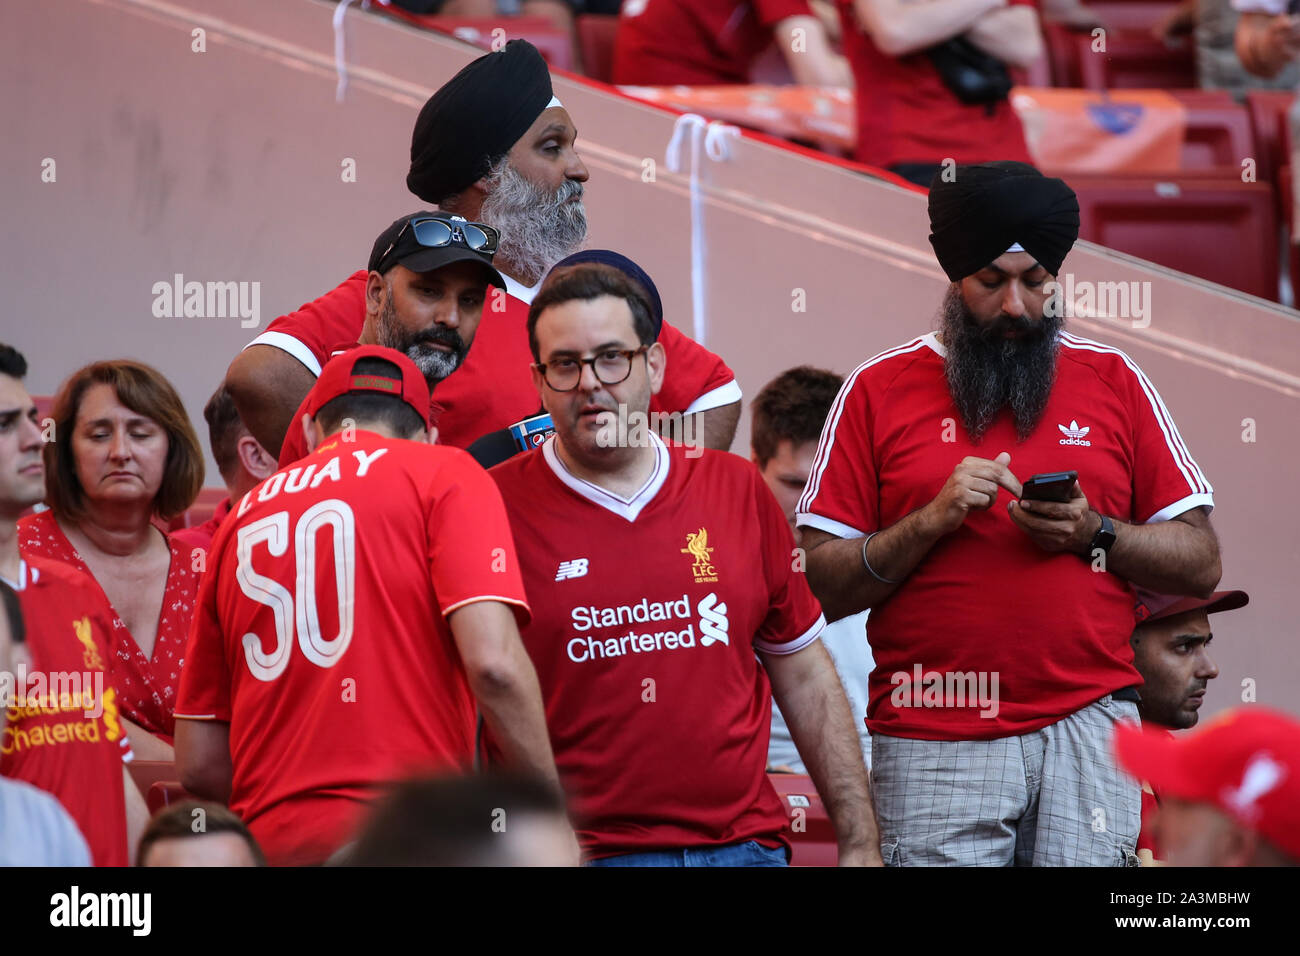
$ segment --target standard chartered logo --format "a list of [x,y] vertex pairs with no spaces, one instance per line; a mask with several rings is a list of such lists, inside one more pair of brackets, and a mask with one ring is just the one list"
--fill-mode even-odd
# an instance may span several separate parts
[[[643,598],[638,604],[607,607],[584,606],[571,609],[571,626],[581,634],[569,640],[566,647],[569,658],[576,663],[648,653],[708,647],[718,643],[729,646],[729,623],[727,605],[712,591],[697,603],[693,615],[689,595],[684,593],[680,599],[655,602]],[[662,630],[648,628],[643,631],[638,625],[665,622]],[[615,634],[605,637],[607,627],[617,629]],[[699,637],[697,642],[695,618],[698,614]]]
[[718,642],[730,646],[727,634],[729,623],[726,616],[727,608],[726,603],[716,603],[716,594],[711,593],[700,601],[697,607],[697,611],[701,617],[700,626],[701,635],[700,644],[706,647]]

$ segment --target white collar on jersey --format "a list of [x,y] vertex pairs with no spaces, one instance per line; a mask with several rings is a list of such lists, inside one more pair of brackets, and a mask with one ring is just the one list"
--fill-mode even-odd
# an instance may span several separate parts
[[[941,357],[946,358],[947,354],[946,347],[939,341],[935,332],[930,332],[922,337],[922,341],[931,349]],[[1057,341],[1060,342],[1060,335],[1058,332]]]
[[500,273],[505,281],[507,294],[527,304],[531,304],[537,293],[544,278],[532,287],[524,285],[505,273]]
[[[28,573],[29,567],[25,561],[20,556],[17,581],[13,581],[0,574],[0,580],[9,585],[14,591],[19,592],[23,591],[27,585],[28,581]],[[31,582],[37,582],[39,573],[34,567],[31,571]]]
[[667,480],[670,464],[670,456],[667,446],[656,434],[649,433],[656,452],[655,466],[645,484],[630,498],[626,499],[595,484],[572,474],[560,459],[554,448],[555,436],[548,437],[541,450],[545,460],[558,479],[575,492],[593,503],[629,521],[635,521],[642,509],[652,501]]

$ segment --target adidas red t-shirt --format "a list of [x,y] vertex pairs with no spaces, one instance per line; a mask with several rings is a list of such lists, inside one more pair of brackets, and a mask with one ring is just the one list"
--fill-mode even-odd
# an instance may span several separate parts
[[786,17],[813,15],[806,0],[631,0],[623,6],[615,42],[612,80],[619,84],[660,85],[748,84],[752,63],[773,41],[773,28]]
[[[939,164],[950,158],[959,164],[1000,160],[1031,161],[1020,121],[1008,99],[995,103],[991,109],[983,104],[965,104],[947,87],[927,52],[921,51],[899,57],[883,53],[855,17],[852,0],[837,0],[843,27],[843,47],[854,76],[857,129],[857,143],[853,157],[860,162],[881,167],[903,162]],[[1023,5],[1034,6],[1034,0],[1008,0],[1008,6]]]
[[214,539],[181,682],[178,718],[229,722],[233,773],[231,807],[243,818],[273,864],[320,862],[345,842],[379,784],[418,772],[467,771],[473,758],[475,706],[446,617],[467,603],[488,600],[511,604],[521,626],[529,620],[522,583],[500,496],[488,475],[461,450],[404,442],[359,430],[350,443],[335,435],[294,467],[276,473],[240,500]]
[[[1003,489],[992,509],[971,512],[958,530],[940,540],[886,601],[872,610],[869,637],[876,663],[871,679],[867,724],[872,733],[924,739],[988,739],[1037,730],[1120,688],[1141,684],[1129,642],[1134,598],[1127,581],[1074,554],[1045,552],[1014,524],[1006,509],[1011,496]],[[1004,410],[978,446],[969,440],[945,382],[942,345],[930,334],[871,358],[849,376],[831,409],[796,521],[847,539],[885,528],[932,501],[962,459],[1011,453],[1010,470],[1023,482],[1035,473],[1075,470],[1092,509],[1132,524],[1167,520],[1198,506],[1213,507],[1212,488],[1190,454],[1153,384],[1127,356],[1113,348],[1069,334],[1061,334],[1056,377],[1042,421],[1026,442],[1018,443],[1010,413]]]
[[123,765],[131,759],[131,750],[119,716],[119,700],[112,684],[110,647],[112,613],[95,584],[82,573],[66,565],[29,556],[20,565],[21,581],[12,582],[19,596],[32,663],[23,689],[14,684],[15,704],[7,709],[8,722],[0,736],[0,775],[24,781],[57,797],[85,837],[96,866],[125,866],[129,864]]
[[638,494],[627,501],[570,474],[557,457],[554,437],[537,454],[521,455],[492,469],[509,513],[534,617],[522,636],[540,679],[550,737],[581,845],[591,858],[650,849],[727,844],[752,840],[779,847],[786,817],[765,772],[771,712],[771,687],[755,652],[794,653],[816,639],[825,622],[802,573],[793,570],[794,539],[781,510],[755,469],[740,457],[708,450],[693,459],[684,447],[655,440],[656,469]]
[[[541,403],[529,371],[532,360],[526,329],[529,306],[536,291],[511,281],[508,292],[490,289],[476,336],[462,366],[435,388],[433,398],[443,411],[439,421],[439,443],[464,448],[486,433],[503,429],[537,412]],[[365,321],[365,291],[367,272],[359,270],[329,293],[276,320],[250,344],[272,345],[286,351],[317,375],[338,343],[358,341]],[[721,359],[665,322],[659,338],[667,354],[667,371],[663,387],[652,401],[652,409],[665,412],[697,412],[739,401],[742,396],[733,374]]]

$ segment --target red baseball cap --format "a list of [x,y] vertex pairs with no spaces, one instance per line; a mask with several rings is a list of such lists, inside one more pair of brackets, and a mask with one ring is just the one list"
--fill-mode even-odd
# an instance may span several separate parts
[[[376,345],[361,345],[332,358],[327,363],[307,396],[304,411],[314,419],[321,408],[332,400],[350,392],[369,391],[385,393],[402,399],[417,413],[427,429],[430,423],[431,396],[427,381],[409,357],[394,349]],[[364,358],[379,358],[393,363],[400,370],[401,378],[354,373],[355,365]]]
[[1133,775],[1148,782],[1159,795],[1212,805],[1244,826],[1256,831],[1289,856],[1300,861],[1300,720],[1279,710],[1248,704],[1220,714],[1195,732],[1175,737],[1162,730],[1151,732],[1130,724],[1120,724],[1116,731],[1115,747],[1119,763]]
[[1208,613],[1237,609],[1248,604],[1249,598],[1246,592],[1239,590],[1226,590],[1213,592],[1208,598],[1201,598],[1160,594],[1137,588],[1137,599],[1134,610],[1136,624],[1140,625],[1202,608]]

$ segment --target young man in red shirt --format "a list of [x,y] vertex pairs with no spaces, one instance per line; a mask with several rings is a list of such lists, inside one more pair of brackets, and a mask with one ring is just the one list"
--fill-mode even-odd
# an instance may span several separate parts
[[844,693],[828,654],[817,640],[825,621],[799,570],[790,526],[756,470],[739,456],[665,442],[646,426],[650,397],[662,384],[665,362],[642,287],[611,266],[586,264],[555,271],[535,299],[529,319],[534,381],[557,432],[537,452],[517,456],[491,470],[505,500],[535,614],[523,637],[541,680],[552,740],[583,850],[600,865],[785,865],[785,814],[765,772],[772,694],[776,695],[836,829],[842,865],[879,862],[867,777]]
[[860,162],[889,169],[926,188],[945,162],[967,164],[995,160],[1030,161],[1022,127],[1007,97],[985,103],[964,103],[948,85],[927,51],[950,40],[966,44],[1010,67],[1027,68],[1041,56],[1043,47],[1034,0],[837,0],[843,24],[845,54],[852,68],[856,93],[857,141],[854,157]]
[[13,685],[14,706],[8,708],[8,725],[0,733],[0,775],[22,780],[55,795],[75,821],[89,845],[96,866],[125,866],[149,816],[142,797],[124,765],[133,757],[118,711],[108,650],[112,612],[93,580],[62,563],[22,555],[18,548],[16,519],[44,497],[43,436],[36,409],[21,381],[28,367],[22,355],[7,345],[0,345],[0,578],[17,592],[25,624],[30,661],[23,686]]
[[[536,411],[536,397],[526,373],[528,349],[525,327],[529,302],[550,267],[579,246],[586,236],[586,215],[582,200],[588,173],[575,148],[576,130],[567,111],[553,94],[546,64],[536,49],[521,39],[468,65],[429,99],[416,120],[407,187],[423,200],[466,219],[485,222],[501,233],[498,265],[507,278],[504,293],[496,292],[487,308],[477,347],[452,377],[438,386],[437,399],[444,412],[438,423],[440,442],[464,449],[481,436],[512,425]],[[324,296],[277,320],[234,360],[226,377],[242,417],[258,440],[277,456],[298,406],[336,343],[356,341],[366,316],[367,273],[358,272]],[[658,403],[664,411],[699,413],[709,447],[729,447],[739,416],[741,394],[733,374],[721,359],[666,324],[661,337],[673,367]]]
[[[808,579],[833,620],[871,607],[869,637],[876,662],[869,706],[873,790],[887,864],[1124,865],[1133,851],[1139,826],[1140,789],[1117,770],[1108,748],[1115,722],[1138,717],[1132,649],[1133,585],[1175,594],[1209,594],[1221,575],[1217,540],[1208,520],[1213,491],[1191,456],[1153,385],[1127,356],[1113,348],[1065,333],[1052,282],[1078,233],[1078,202],[1069,187],[1022,163],[957,166],[955,181],[938,183],[930,192],[931,242],[950,280],[939,336],[931,333],[869,359],[849,376],[832,410],[796,517],[808,552]],[[1037,474],[1073,472],[1059,500],[1030,500],[1021,484]]]
[[[1134,653],[1134,665],[1143,679],[1138,710],[1144,727],[1155,726],[1169,731],[1190,729],[1196,725],[1209,681],[1217,677],[1220,671],[1208,652],[1213,636],[1209,614],[1244,607],[1250,598],[1243,590],[1215,591],[1207,598],[1170,596],[1141,591],[1135,610],[1137,622],[1130,640]],[[1137,855],[1145,865],[1151,865],[1158,857],[1152,824],[1159,797],[1145,780],[1142,789],[1142,825],[1137,844]]]
[[429,396],[425,377],[405,355],[390,349],[364,345],[330,361],[308,397],[314,451],[292,468],[279,471],[241,499],[215,539],[182,673],[177,712],[176,761],[183,785],[197,796],[230,802],[274,864],[320,863],[343,845],[382,784],[417,773],[470,771],[474,755],[475,703],[512,765],[554,782],[555,772],[535,675],[517,635],[530,616],[500,495],[486,473],[461,450],[427,445]]

